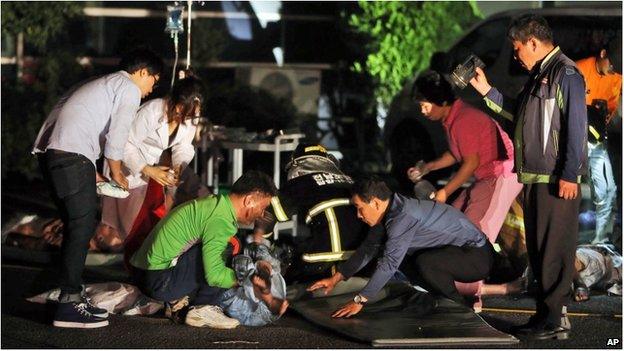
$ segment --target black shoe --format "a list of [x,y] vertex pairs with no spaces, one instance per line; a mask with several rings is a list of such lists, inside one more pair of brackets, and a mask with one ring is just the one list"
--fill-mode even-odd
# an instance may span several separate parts
[[561,326],[550,324],[545,324],[543,327],[539,327],[532,330],[531,332],[518,335],[521,337],[534,340],[544,340],[553,339],[564,340],[569,338],[570,330]]
[[53,323],[54,326],[68,328],[98,328],[110,325],[107,319],[96,317],[87,309],[87,304],[83,302],[68,302],[58,304]]
[[189,309],[189,296],[185,296],[178,300],[167,302],[165,302],[165,316],[177,324],[184,324],[185,322],[186,315]]

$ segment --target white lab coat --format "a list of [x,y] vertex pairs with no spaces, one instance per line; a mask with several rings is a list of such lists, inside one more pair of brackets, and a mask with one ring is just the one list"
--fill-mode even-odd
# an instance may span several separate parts
[[141,170],[147,165],[156,165],[165,149],[172,147],[172,164],[174,168],[181,164],[186,165],[192,160],[195,154],[195,149],[192,143],[196,130],[196,126],[192,124],[190,120],[186,120],[180,124],[174,139],[169,144],[168,125],[165,113],[165,99],[153,99],[143,104],[138,111],[125,147],[123,160],[124,168],[131,189],[147,184],[148,178],[142,175]]
[[[122,169],[128,180],[130,195],[124,199],[111,198],[106,196],[102,197],[102,223],[118,230],[122,238],[126,238],[131,229],[145,198],[149,178],[141,174],[141,170],[147,165],[154,165],[158,163],[164,150],[171,147],[172,151],[172,166],[176,167],[181,164],[186,165],[192,160],[195,154],[195,149],[192,143],[196,130],[196,126],[192,124],[190,120],[186,120],[179,125],[175,138],[169,143],[168,123],[165,114],[165,99],[153,99],[143,104],[138,111],[130,132],[129,138],[125,146]],[[104,162],[104,174],[111,175],[106,162]]]

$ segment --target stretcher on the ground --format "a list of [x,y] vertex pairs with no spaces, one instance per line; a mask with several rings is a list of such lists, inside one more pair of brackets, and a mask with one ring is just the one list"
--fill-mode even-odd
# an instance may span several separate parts
[[[376,347],[463,345],[504,345],[515,344],[519,342],[515,337],[496,330],[470,309],[447,299],[435,299],[430,294],[419,291],[404,283],[389,283],[376,298],[367,303],[360,313],[350,318],[331,318],[332,312],[351,300],[356,292],[360,290],[367,281],[360,279],[352,279],[337,290],[333,296],[324,297],[319,294],[314,297],[304,296],[291,304],[291,308],[313,323],[332,330],[347,337],[371,344]],[[296,287],[291,295],[301,295],[304,287]]]

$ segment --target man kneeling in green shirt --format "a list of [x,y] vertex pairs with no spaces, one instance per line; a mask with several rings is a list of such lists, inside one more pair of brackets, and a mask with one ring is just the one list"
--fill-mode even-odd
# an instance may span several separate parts
[[249,225],[262,215],[277,190],[271,178],[265,174],[257,171],[248,171],[233,184],[229,195],[208,196],[187,202],[175,208],[157,224],[130,261],[133,268],[133,278],[144,293],[153,298],[165,302],[165,314],[176,322],[181,323],[186,312],[185,324],[196,326],[205,326],[224,329],[234,328],[239,324],[237,320],[227,317],[217,305],[221,294],[236,285],[236,279],[234,271],[226,266],[223,255],[230,238],[237,233],[239,223]]

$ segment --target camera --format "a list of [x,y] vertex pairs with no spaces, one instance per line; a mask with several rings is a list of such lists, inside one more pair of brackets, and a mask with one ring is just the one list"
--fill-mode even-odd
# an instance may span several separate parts
[[476,67],[483,68],[486,66],[481,59],[474,54],[470,54],[464,61],[463,63],[458,65],[453,71],[450,76],[451,81],[457,88],[463,89],[467,86],[472,78],[475,77],[476,73],[475,69]]

